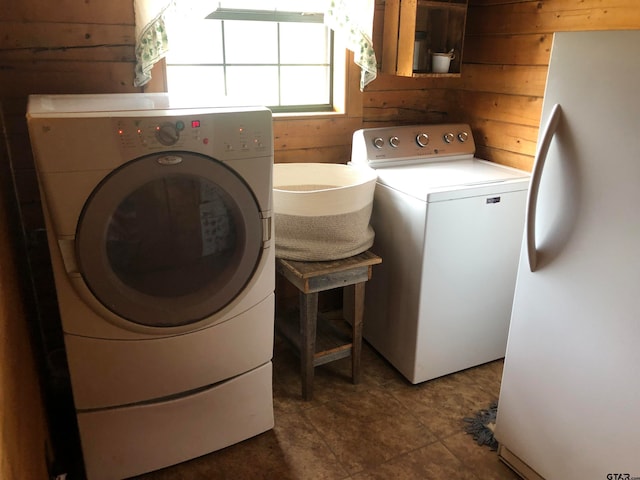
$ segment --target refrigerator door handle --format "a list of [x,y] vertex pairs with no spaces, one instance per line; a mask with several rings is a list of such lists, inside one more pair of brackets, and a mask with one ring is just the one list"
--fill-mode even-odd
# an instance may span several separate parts
[[526,216],[525,233],[526,237],[528,261],[531,272],[535,272],[537,268],[537,253],[535,241],[536,221],[536,211],[537,201],[541,178],[550,144],[556,132],[561,116],[561,108],[559,104],[555,104],[552,109],[545,127],[534,163],[528,195]]

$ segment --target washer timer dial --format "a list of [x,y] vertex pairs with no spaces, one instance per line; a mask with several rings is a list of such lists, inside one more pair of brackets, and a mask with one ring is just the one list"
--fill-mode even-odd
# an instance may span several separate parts
[[446,133],[443,137],[444,141],[448,144],[452,143],[454,141],[455,137],[456,136],[452,133]]
[[374,148],[381,149],[384,147],[384,139],[381,137],[376,137],[373,141]]
[[166,146],[170,146],[176,144],[180,137],[180,130],[178,126],[171,123],[164,123],[156,127],[155,135],[157,140],[162,144]]
[[429,143],[429,138],[428,134],[424,133],[421,133],[416,136],[416,143],[421,147],[426,147]]

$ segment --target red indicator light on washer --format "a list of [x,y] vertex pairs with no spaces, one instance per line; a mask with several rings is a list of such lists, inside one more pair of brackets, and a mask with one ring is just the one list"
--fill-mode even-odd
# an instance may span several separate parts
[[118,133],[119,135],[123,135],[124,134],[124,130],[122,129],[118,129]]
[[198,120],[192,120],[191,123],[191,127],[194,128],[200,128],[200,121]]

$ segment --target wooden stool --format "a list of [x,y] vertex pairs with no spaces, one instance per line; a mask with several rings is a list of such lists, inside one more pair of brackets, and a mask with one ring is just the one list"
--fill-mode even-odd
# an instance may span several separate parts
[[[276,270],[299,290],[300,306],[299,329],[288,328],[282,318],[278,318],[279,331],[297,348],[300,355],[302,383],[302,395],[305,400],[313,399],[313,391],[314,367],[350,356],[352,360],[352,382],[358,384],[361,378],[361,367],[360,362],[362,342],[365,284],[371,277],[373,265],[381,263],[383,259],[372,253],[367,251],[358,255],[344,259],[330,261],[310,262],[276,259]],[[329,349],[316,352],[316,341],[319,292],[353,285],[354,299],[351,337],[351,341]],[[347,288],[343,288],[343,295],[348,295]]]

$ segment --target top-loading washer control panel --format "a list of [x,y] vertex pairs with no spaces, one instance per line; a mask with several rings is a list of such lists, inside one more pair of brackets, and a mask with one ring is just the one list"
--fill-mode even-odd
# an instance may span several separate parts
[[443,157],[473,155],[475,151],[475,145],[469,124],[438,124],[436,125],[418,125],[376,128],[359,130],[355,132],[353,138],[351,162],[355,164],[367,164],[373,167],[382,167],[388,164],[397,165],[405,163],[415,163],[433,160],[439,160]]

